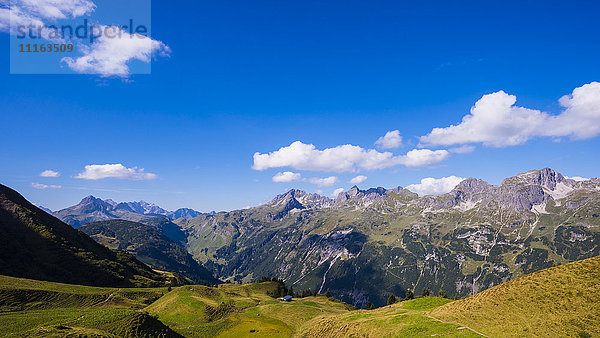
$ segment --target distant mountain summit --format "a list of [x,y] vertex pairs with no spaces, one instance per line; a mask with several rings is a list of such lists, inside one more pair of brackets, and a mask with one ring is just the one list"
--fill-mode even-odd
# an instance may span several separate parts
[[[65,283],[100,286],[164,286],[167,279],[125,252],[114,252],[97,243],[91,238],[31,204],[15,191],[0,184],[0,275],[4,275]],[[88,205],[94,204],[99,208],[104,208],[102,200],[87,197]]]
[[157,217],[166,217],[172,220],[179,218],[193,218],[203,213],[191,209],[185,208],[181,208],[174,211],[168,211],[154,204],[143,201],[135,202],[125,202],[117,203],[110,199],[103,200],[90,195],[84,198],[76,205],[52,213],[66,223],[76,227],[92,222],[116,219],[122,219],[137,222],[147,222],[151,219]]

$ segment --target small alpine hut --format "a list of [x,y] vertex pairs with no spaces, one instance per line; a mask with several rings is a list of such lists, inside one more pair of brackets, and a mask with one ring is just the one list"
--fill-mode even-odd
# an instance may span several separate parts
[[291,295],[288,295],[284,296],[280,298],[279,299],[279,300],[284,302],[288,302],[292,301],[292,297]]

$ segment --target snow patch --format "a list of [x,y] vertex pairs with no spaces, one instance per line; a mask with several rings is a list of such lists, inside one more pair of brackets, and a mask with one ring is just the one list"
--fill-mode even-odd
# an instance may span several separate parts
[[544,191],[551,196],[554,200],[558,200],[567,197],[569,193],[571,193],[574,189],[563,182],[559,182],[556,186],[554,190],[551,190],[544,188]]
[[549,214],[546,210],[546,202],[543,202],[543,203],[535,205],[533,205],[530,210],[536,214]]
[[471,200],[463,202],[462,202],[455,206],[454,208],[462,211],[467,211],[474,208],[479,202],[480,201],[475,202]]

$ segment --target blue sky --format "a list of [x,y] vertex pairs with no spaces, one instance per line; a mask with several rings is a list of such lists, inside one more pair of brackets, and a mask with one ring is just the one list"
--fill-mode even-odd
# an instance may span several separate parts
[[[27,199],[56,210],[76,203],[87,194],[122,201],[143,199],[170,209],[189,207],[202,211],[233,209],[260,204],[293,187],[330,196],[335,189],[352,187],[348,180],[360,175],[367,176],[360,188],[406,186],[420,182],[422,178],[477,177],[498,185],[502,179],[527,170],[551,167],[568,176],[598,177],[599,122],[594,81],[600,81],[600,35],[596,34],[600,4],[592,1],[481,2],[327,1],[184,2],[152,1],[152,38],[168,47],[168,56],[154,56],[151,75],[107,76],[83,74],[59,75],[9,75],[10,56],[6,50],[0,56],[4,69],[0,74],[0,182],[21,192]],[[516,95],[516,106],[538,111],[509,110],[507,118],[522,117],[534,126],[529,130],[513,120],[504,128],[484,129],[495,123],[504,126],[505,121],[484,118],[461,129],[445,129],[439,138],[423,138],[434,129],[458,125],[484,95],[504,91],[483,101],[494,101],[480,109],[484,116],[498,116],[494,107]],[[304,155],[284,150],[281,158],[267,157],[260,170],[253,169],[255,153],[267,154],[291,145],[295,140],[319,150],[332,149],[334,159],[308,149]],[[412,150],[447,151],[429,163],[415,165],[405,156]],[[337,147],[348,144],[391,156],[372,165],[370,155],[353,155]],[[85,173],[86,165],[120,164],[131,171],[113,167],[121,178],[88,179],[111,175],[103,171]],[[388,132],[398,130],[403,145],[386,149],[374,143]],[[572,98],[571,112],[557,120],[568,108],[559,104],[559,99],[582,87]],[[336,176],[335,184],[321,187],[311,179]],[[287,182],[273,182],[274,175],[286,172],[297,174]],[[60,172],[60,177],[39,177],[45,169]],[[9,46],[10,34],[0,32],[0,44]],[[349,159],[350,168],[326,169]],[[451,149],[469,146],[470,153],[455,153]],[[507,145],[503,137],[524,137]]]

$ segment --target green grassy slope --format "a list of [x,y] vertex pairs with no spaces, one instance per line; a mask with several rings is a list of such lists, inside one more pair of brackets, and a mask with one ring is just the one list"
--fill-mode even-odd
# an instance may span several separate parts
[[220,283],[212,274],[192,258],[185,248],[173,241],[153,226],[125,220],[109,220],[86,224],[78,228],[98,242],[113,250],[123,250],[135,255],[139,260],[158,270],[173,272],[180,274],[189,279],[195,284],[215,284]]
[[167,292],[167,288],[104,288],[64,284],[3,276],[0,276],[0,336],[14,337],[23,336],[90,336],[115,337],[142,336],[156,336],[175,337],[179,336],[155,318],[140,310],[160,297]]
[[418,337],[441,336],[464,337],[476,337],[481,335],[466,327],[455,323],[444,322],[429,316],[429,311],[453,301],[448,299],[433,297],[424,297],[387,306],[373,310],[359,310],[339,315],[318,317],[304,324],[298,331],[296,335],[302,337]]
[[167,281],[163,275],[154,271],[131,255],[123,252],[116,253],[95,242],[91,238],[31,204],[15,191],[0,184],[0,275],[5,275],[42,280],[88,285],[105,286],[163,286]]
[[571,336],[600,336],[600,256],[551,268],[530,274],[441,307],[433,311],[432,315],[440,319],[462,323],[491,336],[554,336],[558,335]]
[[287,303],[280,302],[266,294],[278,286],[271,282],[239,285],[235,284],[222,284],[217,287],[191,286],[184,286],[174,290],[146,308],[149,313],[157,315],[160,320],[182,335],[189,337],[236,336],[240,337],[252,334],[259,336],[288,337],[296,331],[304,323],[317,316],[347,313],[351,307],[346,304],[323,296],[299,298]]
[[352,306],[323,296],[300,298],[284,304],[266,294],[278,288],[275,282],[242,285],[232,284],[222,284],[216,287],[193,285],[174,288],[169,292],[167,288],[106,288],[72,285],[10,277],[0,275],[0,336],[16,337],[21,336],[83,336],[126,337],[154,336],[175,337],[182,335],[187,337],[246,336],[251,333],[258,336],[288,337],[306,322],[318,316],[348,313]]

